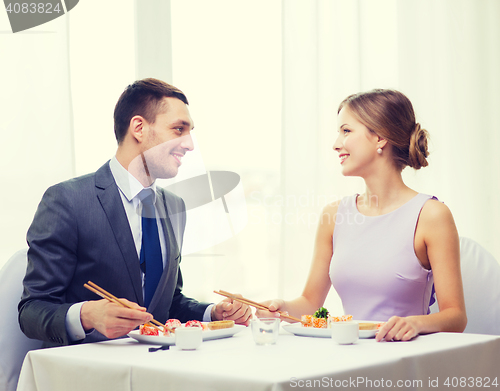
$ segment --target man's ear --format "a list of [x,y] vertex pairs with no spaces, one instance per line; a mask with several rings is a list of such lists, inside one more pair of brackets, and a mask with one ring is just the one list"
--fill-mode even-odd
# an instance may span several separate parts
[[145,119],[141,116],[139,115],[135,115],[137,116],[132,117],[130,121],[129,127],[129,131],[132,137],[140,144],[143,140],[145,135],[144,128],[145,127],[147,123]]

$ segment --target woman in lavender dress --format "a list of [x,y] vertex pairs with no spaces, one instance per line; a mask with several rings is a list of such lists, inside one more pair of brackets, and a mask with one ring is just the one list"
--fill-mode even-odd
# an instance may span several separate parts
[[[278,299],[266,302],[273,312],[257,311],[257,317],[279,316],[276,310],[285,311],[296,317],[314,313],[324,302],[332,284],[340,296],[345,312],[360,320],[370,320],[386,322],[377,334],[376,339],[407,341],[420,334],[442,331],[462,332],[467,324],[460,270],[459,237],[449,208],[434,197],[416,192],[404,184],[401,172],[407,166],[417,169],[427,166],[427,132],[416,123],[412,104],[404,94],[393,90],[374,90],[349,96],[340,105],[338,112],[338,137],[333,148],[339,155],[343,175],[363,177],[366,185],[365,193],[347,197],[324,208],[316,235],[315,248],[309,276],[301,296],[293,300]],[[439,303],[440,312],[428,314],[433,288]]]

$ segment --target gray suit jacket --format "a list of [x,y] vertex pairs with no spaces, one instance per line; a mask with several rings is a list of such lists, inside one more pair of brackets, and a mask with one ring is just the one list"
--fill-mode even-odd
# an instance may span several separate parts
[[[24,290],[19,306],[19,322],[22,330],[28,337],[45,341],[45,346],[55,346],[69,344],[65,323],[66,313],[71,305],[80,301],[100,299],[97,295],[84,288],[83,284],[90,280],[116,296],[144,305],[139,261],[128,221],[117,186],[111,173],[108,162],[95,173],[76,178],[53,186],[45,192],[27,234],[29,248],[27,272],[24,281]],[[180,251],[185,225],[185,207],[182,199],[162,189],[157,189],[157,206],[159,210],[168,248],[168,262],[148,310],[157,321],[164,322],[170,318],[177,318],[183,322],[193,319],[201,320],[208,304],[188,298],[182,294],[182,278],[179,266],[181,259]],[[93,342],[107,339],[103,335],[94,330],[82,342]]]

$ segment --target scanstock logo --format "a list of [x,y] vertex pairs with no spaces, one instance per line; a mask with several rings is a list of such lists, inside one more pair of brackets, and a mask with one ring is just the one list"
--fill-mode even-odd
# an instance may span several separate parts
[[43,1],[37,0],[28,0],[20,1],[4,0],[5,7],[11,26],[12,32],[15,33],[29,29],[33,27],[41,25],[57,18],[68,12],[76,6],[79,0],[47,0]]

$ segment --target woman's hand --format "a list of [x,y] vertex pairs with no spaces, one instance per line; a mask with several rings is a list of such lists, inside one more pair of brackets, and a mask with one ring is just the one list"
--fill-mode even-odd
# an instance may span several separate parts
[[376,335],[376,341],[378,342],[384,339],[387,341],[408,341],[415,337],[419,334],[419,330],[418,321],[416,317],[403,317],[393,316],[382,326]]
[[281,311],[283,314],[288,315],[288,312],[284,311],[285,301],[281,299],[275,299],[259,303],[268,307],[270,311],[262,310],[257,310],[255,314],[258,318],[280,318],[280,313],[277,311]]

